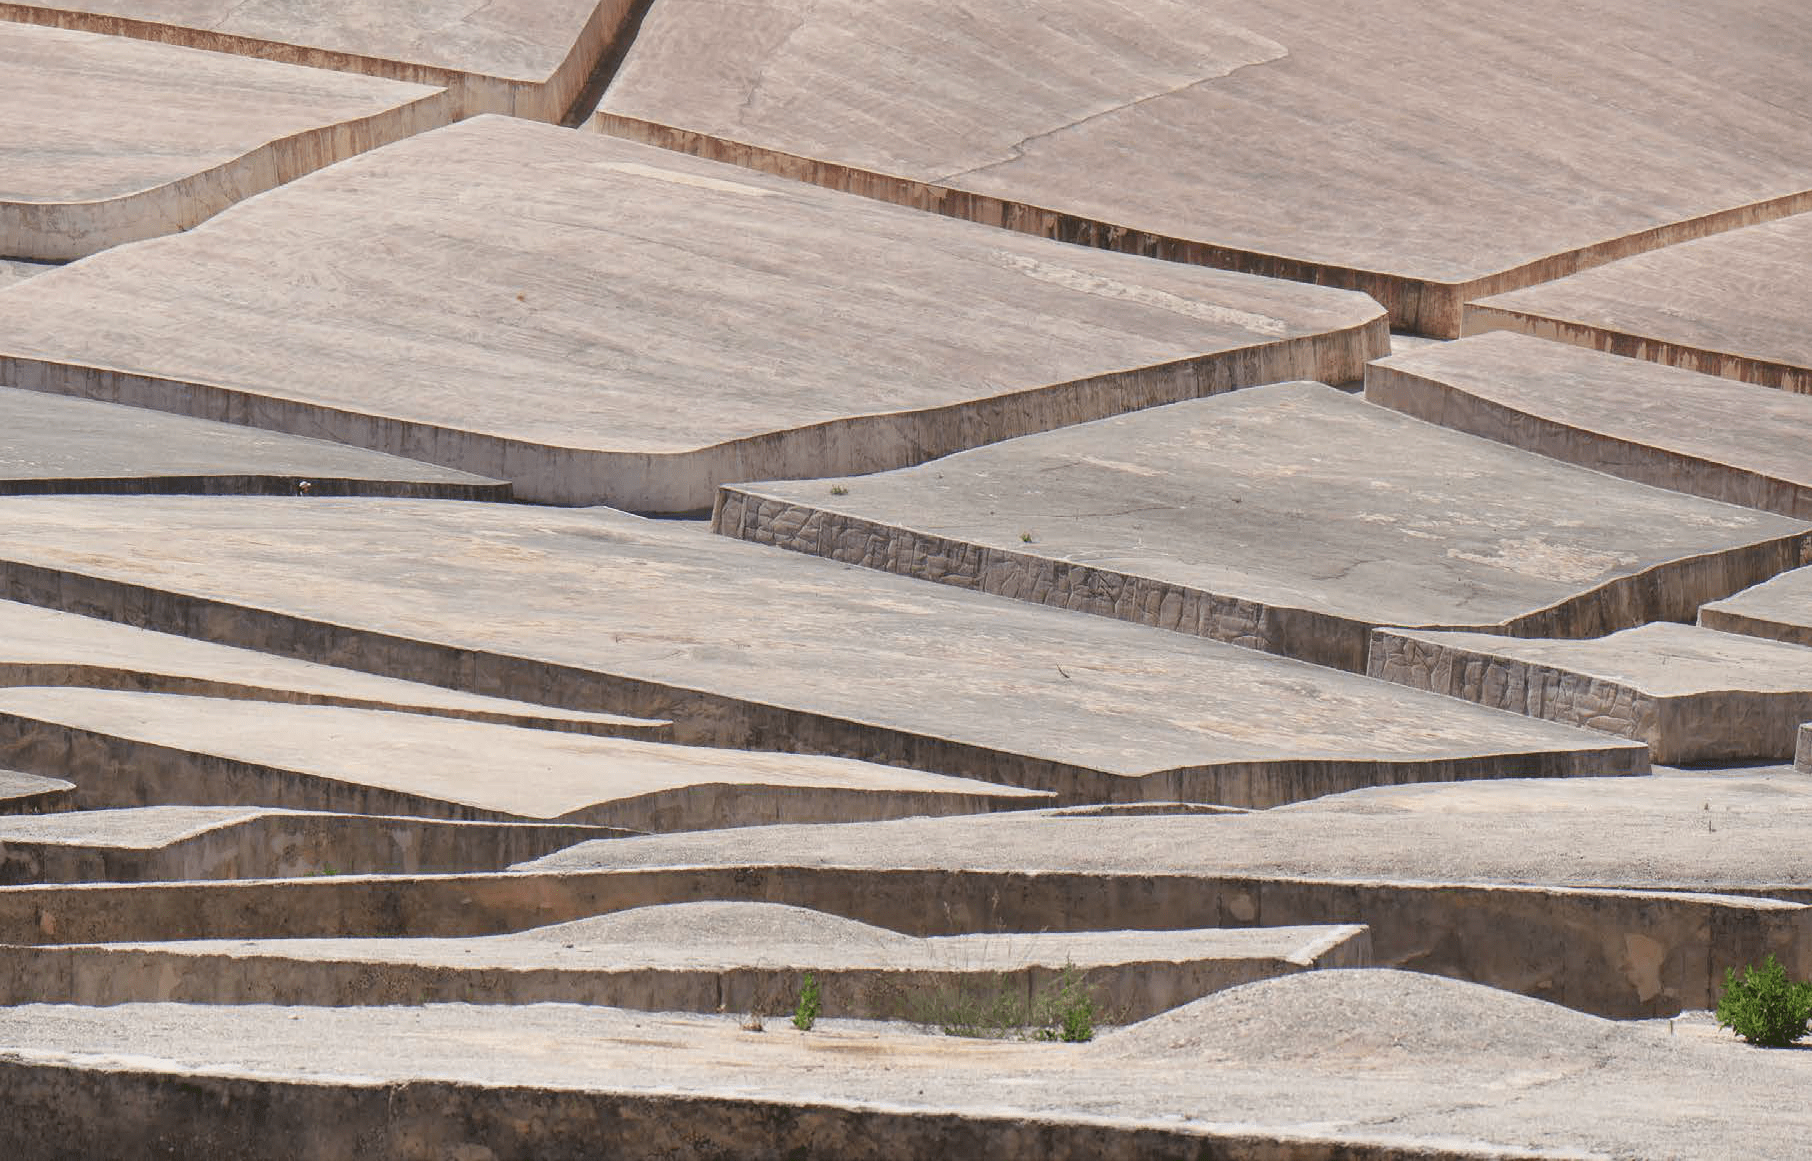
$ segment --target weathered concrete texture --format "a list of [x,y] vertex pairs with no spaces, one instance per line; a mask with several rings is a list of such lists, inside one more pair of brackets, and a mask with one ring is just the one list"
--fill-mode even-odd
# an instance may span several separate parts
[[1366,369],[1365,399],[1428,421],[1631,480],[1804,519],[1812,519],[1812,398],[1503,331],[1492,332],[1373,362]]
[[1709,603],[1699,611],[1698,624],[1712,629],[1772,639],[1798,645],[1812,646],[1812,567],[1794,570],[1722,600]]
[[1527,636],[1586,637],[1661,619],[1690,620],[1702,604],[1799,565],[1812,526],[1623,482],[1403,416],[1319,384],[1293,383],[1256,388],[1001,443],[906,470],[859,479],[731,486],[721,492],[713,526],[718,533],[872,568],[1191,633],[1350,670],[1365,671],[1369,632],[1376,625],[1467,628]]
[[53,3],[17,2],[0,2],[0,20],[82,30],[448,88],[456,116],[501,112],[544,121],[561,120],[585,91],[600,60],[627,34],[632,35],[632,0],[498,0],[478,6],[449,3],[404,3],[397,0],[316,0],[300,6],[280,0],[57,0]]
[[68,812],[29,818],[0,819],[0,882],[122,882],[282,877],[351,873],[426,873],[494,870],[577,843],[631,833],[592,826],[439,821],[415,818],[282,811],[242,807],[155,806],[132,809]]
[[1804,275],[1812,260],[1812,212],[1675,246],[1534,287],[1467,303],[1464,324],[1466,334],[1505,329],[1798,393],[1812,393],[1812,334],[1804,324],[1812,309],[1812,289]]
[[0,686],[61,686],[191,695],[227,699],[388,710],[546,730],[663,741],[671,733],[671,722],[554,707],[491,697],[216,644],[9,601],[0,601]]
[[757,754],[566,734],[383,711],[109,691],[21,688],[0,691],[0,761],[30,773],[70,778],[84,807],[174,804],[254,804],[301,809],[462,819],[564,821],[648,831],[812,821],[841,822],[1045,805],[1049,796],[1036,792],[827,756]]
[[994,4],[954,21],[936,0],[665,0],[653,7],[594,124],[598,129],[994,224],[1172,258],[1366,290],[1389,308],[1397,326],[1430,334],[1456,335],[1462,302],[1710,232],[1811,208],[1812,123],[1798,110],[1812,71],[1812,39],[1793,0],[1659,13],[1641,0],[1595,5],[1588,27],[1567,0],[1546,0],[1487,10],[1455,0],[1391,0],[1365,5],[1167,0],[1136,5],[1079,0],[1055,15],[1039,4]]
[[0,387],[0,494],[109,493],[389,496],[470,500],[508,500],[508,483],[334,443],[106,403]]
[[0,298],[0,382],[336,440],[514,482],[518,498],[672,513],[708,509],[720,482],[821,476],[896,468],[1003,438],[1277,379],[1355,380],[1390,341],[1379,306],[1359,295],[1097,252],[951,221],[639,145],[503,118],[478,118],[356,158],[241,206],[182,236],[118,251],[37,277],[30,293]]
[[13,597],[239,645],[487,692],[673,720],[675,742],[839,754],[1060,792],[1069,801],[1195,801],[1264,806],[1382,782],[1646,771],[1646,747],[1200,639],[837,565],[604,510],[570,511],[418,501],[40,497],[0,500],[0,592]]
[[585,1006],[313,1008],[147,1005],[96,1008],[32,1005],[0,1011],[4,1087],[18,1108],[0,1127],[0,1141],[17,1154],[54,1158],[205,1149],[218,1158],[269,1157],[273,1141],[290,1157],[660,1158],[677,1156],[798,1157],[1024,1157],[1121,1159],[1184,1156],[1232,1161],[1462,1161],[1623,1157],[1796,1158],[1812,1120],[1799,1097],[1812,1071],[1805,1053],[1756,1051],[1722,1038],[1670,1035],[1668,1026],[1620,1024],[1455,982],[1387,971],[1309,972],[1223,992],[1083,1045],[988,1043],[854,1027],[748,1034],[727,1018],[642,1014]]
[[927,1021],[954,1019],[960,998],[978,1005],[1007,994],[1027,1009],[1066,985],[1093,998],[1101,1023],[1137,1021],[1221,989],[1309,969],[1369,966],[1369,937],[1362,926],[1149,932],[1000,933],[925,939],[805,909],[772,904],[706,902],[640,908],[507,935],[460,939],[237,940],[0,949],[0,995],[8,1003],[113,1003],[161,1001],[333,1005],[441,1003],[586,1003],[653,1011],[735,1012],[787,1017],[794,1011],[806,972],[819,983],[822,1016]]
[[0,289],[56,268],[52,264],[0,258]]
[[1796,754],[1795,769],[1802,773],[1812,774],[1812,723],[1806,723],[1800,727]]
[[74,803],[76,787],[67,780],[48,778],[0,768],[0,815],[25,815],[68,810]]
[[1672,764],[1793,759],[1798,724],[1812,717],[1812,649],[1694,626],[1661,622],[1590,640],[1521,640],[1482,634],[1381,630],[1374,634],[1368,670],[1371,676],[1531,716],[1583,726],[1647,742],[1654,762]]
[[362,151],[449,123],[456,108],[445,90],[106,36],[0,21],[0,108],[6,109],[7,135],[0,142],[0,257],[57,261],[75,259],[124,243],[188,229],[231,204]]

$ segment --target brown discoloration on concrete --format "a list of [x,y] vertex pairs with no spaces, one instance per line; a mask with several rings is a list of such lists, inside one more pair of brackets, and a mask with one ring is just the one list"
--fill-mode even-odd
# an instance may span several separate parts
[[1810,208],[1803,125],[1778,110],[1793,107],[1809,56],[1806,35],[1786,4],[1731,13],[1668,12],[1625,0],[1593,16],[1617,33],[1580,48],[1577,12],[1555,0],[1494,12],[1455,4],[1338,8],[1315,4],[1080,4],[1054,19],[1029,7],[993,7],[957,22],[924,0],[736,3],[688,0],[655,5],[594,123],[600,130],[953,215],[1086,243],[1363,290],[1387,306],[1397,326],[1432,334],[1457,335],[1462,303],[1684,240]]
[[1804,519],[1812,518],[1812,462],[1804,453],[1812,438],[1812,400],[1790,393],[1539,339],[1509,331],[1492,331],[1448,344],[1375,361],[1366,370],[1365,399],[1431,422],[1642,483]]
[[450,123],[456,113],[451,96],[442,89],[340,75],[92,34],[0,22],[0,107],[7,109],[7,136],[0,144],[0,256],[62,262],[125,243],[189,229],[229,205],[360,152]]
[[1092,252],[940,219],[622,141],[501,118],[477,118],[313,174],[182,235],[34,278],[33,294],[0,297],[0,380],[31,390],[78,395],[335,440],[511,481],[518,499],[668,513],[709,509],[717,484],[890,469],[1011,436],[1279,379],[1350,380],[1389,345],[1382,310],[1356,295]]
[[951,1016],[952,996],[1018,995],[1035,1015],[1036,1000],[1066,986],[1081,989],[1099,1006],[1102,1023],[1140,1020],[1222,989],[1303,970],[1370,966],[1370,940],[1363,927],[1341,926],[1220,930],[1009,933],[919,938],[799,908],[757,903],[685,903],[624,911],[508,935],[445,939],[240,940],[0,949],[0,996],[10,1003],[116,1004],[130,1002],[269,1003],[338,1006],[444,1003],[584,1003],[652,1011],[736,1012],[785,1017],[794,1010],[806,972],[816,978],[822,1017],[924,1020]]
[[1514,712],[1596,729],[1648,743],[1654,762],[1670,765],[1715,762],[1792,760],[1798,724],[1812,717],[1812,649],[1687,625],[1653,624],[1586,641],[1523,640],[1469,633],[1431,633],[1397,629],[1378,630],[1373,636],[1368,675]]
[[1520,636],[1584,637],[1660,620],[1688,620],[1702,604],[1798,565],[1812,527],[1629,484],[1402,416],[1319,384],[1270,385],[1000,443],[910,469],[848,480],[729,485],[720,492],[713,528],[725,535],[909,576],[1172,629],[1360,672],[1366,668],[1368,635],[1378,625],[1461,628]]
[[429,819],[283,811],[246,807],[177,806],[59,813],[26,819],[0,819],[0,882],[121,882],[291,877],[308,875],[389,873],[410,874],[498,869],[578,843],[636,833],[594,826],[438,821]]
[[499,0],[478,6],[334,0],[297,7],[278,0],[77,0],[54,3],[0,2],[0,19],[105,34],[446,88],[453,95],[455,116],[501,113],[544,121],[559,121],[585,89],[597,64],[629,29],[633,0]]
[[1802,213],[1778,221],[1666,248],[1533,288],[1468,302],[1464,326],[1467,335],[1503,329],[1803,394],[1812,393],[1812,343],[1803,321],[1812,310],[1812,290],[1803,274],[1812,258],[1812,213]]
[[1699,612],[1698,623],[1707,628],[1771,639],[1800,646],[1812,646],[1812,567],[1798,569],[1719,601],[1708,603]]
[[10,596],[212,640],[426,679],[490,694],[530,691],[541,701],[670,718],[676,742],[837,754],[1055,791],[1072,801],[1204,801],[1263,806],[1379,783],[1514,775],[1639,773],[1648,769],[1645,747],[1195,638],[849,568],[603,510],[571,512],[428,502],[34,498],[0,501],[7,534],[0,584]]

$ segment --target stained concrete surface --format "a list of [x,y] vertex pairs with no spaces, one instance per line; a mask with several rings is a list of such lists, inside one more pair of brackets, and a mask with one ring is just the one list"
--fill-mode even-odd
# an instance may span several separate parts
[[7,593],[251,647],[394,672],[501,696],[530,690],[540,700],[672,719],[675,742],[835,753],[1061,792],[1069,801],[1204,801],[1263,806],[1381,782],[1517,775],[1645,772],[1646,747],[1209,641],[874,573],[604,510],[567,511],[425,501],[39,497],[0,500],[0,581]]
[[1260,387],[1012,440],[900,471],[856,479],[728,486],[721,491],[713,526],[721,534],[863,566],[1195,634],[1350,670],[1365,671],[1369,632],[1378,625],[1466,628],[1525,636],[1588,637],[1661,619],[1690,620],[1700,605],[1799,565],[1812,525],[1627,483],[1420,421],[1311,382]]
[[455,112],[451,98],[441,89],[83,32],[0,22],[0,107],[7,109],[7,134],[0,142],[0,257],[58,261],[74,259],[123,243],[187,229],[229,205],[355,153],[449,123]]
[[505,113],[546,121],[560,120],[585,89],[598,62],[624,30],[631,6],[621,0],[497,0],[474,7],[456,2],[404,3],[397,0],[319,0],[300,6],[280,0],[58,0],[54,3],[12,2],[0,3],[0,20],[64,27],[283,61],[314,67],[448,87],[456,99],[456,114]]
[[304,875],[380,873],[413,874],[497,869],[577,843],[634,833],[592,826],[469,822],[272,810],[255,807],[182,805],[103,810],[77,810],[26,818],[0,818],[0,880],[7,883],[268,878]]
[[583,1006],[373,1008],[153,1005],[90,1008],[30,1004],[0,1013],[8,1083],[26,1099],[1,1130],[8,1145],[58,1156],[110,1151],[127,1127],[115,1111],[124,1104],[158,1110],[131,1123],[132,1144],[177,1148],[203,1137],[220,1157],[258,1156],[278,1130],[299,1157],[460,1155],[479,1145],[496,1157],[578,1156],[600,1148],[636,1159],[712,1149],[752,1156],[820,1155],[1033,1155],[1066,1158],[1194,1154],[1304,1158],[1796,1157],[1810,1119],[1798,1097],[1811,1066],[1805,1053],[1757,1051],[1717,1037],[1670,1035],[1667,1026],[1619,1024],[1462,983],[1394,972],[1310,972],[1235,989],[1081,1045],[967,1042],[846,1026],[812,1032],[743,1033],[732,1019],[640,1014]]
[[11,601],[0,601],[0,686],[60,686],[193,695],[227,699],[379,709],[557,731],[660,740],[671,733],[670,722],[513,701],[213,643]]
[[95,401],[0,387],[0,494],[113,493],[396,496],[426,498],[508,500],[509,484],[444,468],[324,441]]
[[1565,0],[1486,10],[1458,1],[1385,0],[1365,5],[1227,0],[1146,3],[994,4],[954,21],[936,0],[667,0],[655,5],[601,106],[598,128],[1019,229],[1365,290],[1387,305],[1399,327],[1449,337],[1458,333],[1461,302],[1614,258],[1811,206],[1812,121],[1802,112],[1812,41],[1793,0],[1693,9],[1624,0],[1594,6],[1588,22]]
[[1049,803],[1039,792],[826,756],[759,754],[577,735],[386,711],[70,688],[0,689],[0,761],[29,772],[76,781],[84,807],[199,803],[260,805],[369,814],[412,814],[435,818],[562,821],[653,831],[771,822],[846,821],[1021,807]]
[[23,815],[67,810],[74,802],[76,787],[66,780],[43,777],[0,768],[0,815]]
[[1712,629],[1767,638],[1798,645],[1812,646],[1812,567],[1795,570],[1721,600],[1709,603],[1700,609],[1698,624]]
[[1812,393],[1812,338],[1803,323],[1812,308],[1812,289],[1803,275],[1812,257],[1812,213],[1801,213],[1782,220],[1672,246],[1537,286],[1468,303],[1463,326],[1467,334],[1506,329],[1733,379],[1803,393]]
[[1092,251],[926,215],[644,146],[489,116],[416,137],[292,183],[180,237],[110,253],[33,279],[32,293],[0,297],[0,381],[337,440],[511,481],[519,499],[669,513],[708,509],[718,483],[890,469],[1014,435],[1281,378],[1354,379],[1390,342],[1381,309],[1360,295]]
[[1138,1020],[1225,988],[1304,970],[1369,966],[1369,934],[1357,926],[992,934],[920,938],[802,908],[760,903],[697,902],[646,907],[499,936],[459,939],[235,940],[0,949],[0,994],[9,1002],[104,1004],[161,1001],[355,1006],[394,1003],[588,1003],[655,1011],[735,1012],[785,1017],[795,1009],[806,972],[818,982],[822,1016],[925,1021],[955,1020],[963,997],[978,1006],[1004,994],[1019,999],[1022,1013],[1067,986],[1093,998],[1103,1024]]
[[1372,362],[1366,369],[1365,399],[1428,421],[1623,478],[1803,519],[1812,518],[1812,461],[1804,452],[1812,440],[1812,398],[1505,331],[1492,332]]
[[1812,718],[1812,648],[1681,624],[1655,623],[1589,640],[1521,640],[1485,634],[1379,630],[1373,638],[1368,675],[1518,713],[1579,725],[1647,742],[1654,762],[1669,765],[1746,761],[1791,761],[1799,723]]

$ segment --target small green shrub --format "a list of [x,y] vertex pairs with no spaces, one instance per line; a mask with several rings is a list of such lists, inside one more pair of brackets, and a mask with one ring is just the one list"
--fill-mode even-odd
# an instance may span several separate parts
[[801,990],[792,1020],[795,1027],[803,1032],[811,1030],[821,1012],[821,995],[820,986],[815,974],[808,972],[804,976]]
[[910,996],[906,1018],[925,1027],[938,1029],[948,1036],[1071,1042],[1091,1041],[1099,1008],[1082,972],[1067,964],[1059,976],[1028,993],[1024,979],[1011,973],[995,973],[984,982],[971,980]]
[[1724,990],[1715,1009],[1719,1027],[1729,1027],[1750,1044],[1765,1047],[1785,1047],[1805,1036],[1812,1021],[1812,983],[1790,981],[1782,965],[1770,954],[1760,968],[1746,966],[1740,980],[1735,969],[1727,969]]

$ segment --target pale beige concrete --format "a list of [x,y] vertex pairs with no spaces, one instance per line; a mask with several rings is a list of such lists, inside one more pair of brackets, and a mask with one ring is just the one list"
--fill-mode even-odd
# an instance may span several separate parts
[[193,941],[42,948],[0,948],[0,997],[7,1002],[107,1004],[133,1002],[274,1003],[344,1006],[433,1003],[583,1003],[655,1011],[738,1012],[786,1019],[795,1009],[806,972],[818,980],[822,1016],[932,1021],[960,995],[980,1001],[1006,992],[1027,1005],[1068,985],[1093,998],[1103,1025],[1140,1020],[1222,989],[1304,970],[1369,966],[1369,936],[1362,926],[1331,926],[1219,930],[1004,933],[923,938],[801,908],[766,903],[698,902],[644,907],[510,934],[477,938]]
[[1672,246],[1539,286],[1469,302],[1465,309],[1464,333],[1509,330],[1797,393],[1812,393],[1812,334],[1804,324],[1812,308],[1812,290],[1804,273],[1812,261],[1812,213],[1801,213],[1783,220]]
[[19,1155],[102,1156],[148,1147],[179,1153],[200,1136],[221,1159],[268,1156],[273,1138],[307,1161],[347,1156],[466,1158],[744,1156],[1036,1157],[1064,1161],[1186,1156],[1251,1161],[1568,1161],[1614,1157],[1796,1159],[1812,1122],[1801,1095],[1812,1074],[1809,1053],[1757,1051],[1723,1038],[1595,1018],[1456,981],[1390,971],[1315,971],[1236,988],[1080,1045],[964,1041],[851,1024],[800,1034],[774,1020],[766,1033],[743,1032],[734,1018],[649,1014],[574,1005],[315,1008],[162,1004],[93,1008],[37,1004],[0,1011],[5,1078],[20,1107],[0,1125],[0,1142]]
[[1812,525],[1620,481],[1408,417],[1316,383],[1264,386],[1011,440],[900,471],[853,479],[725,486],[712,523],[720,534],[871,568],[1167,628],[1360,672],[1366,669],[1369,633],[1377,625],[1474,629],[1523,636],[1588,637],[1661,619],[1688,620],[1703,604],[1800,565]]
[[0,494],[102,493],[106,494],[351,495],[504,501],[510,498],[508,483],[339,444],[107,403],[0,387]]
[[596,826],[469,822],[290,811],[234,806],[152,806],[110,810],[77,810],[25,818],[0,818],[0,882],[129,882],[383,873],[410,874],[494,870],[580,842],[635,833]]
[[1771,639],[1802,646],[1812,646],[1812,566],[1792,571],[1727,598],[1706,604],[1699,612],[1698,623],[1707,628]]
[[445,90],[100,35],[0,21],[0,108],[6,109],[6,133],[0,140],[0,257],[62,262],[121,244],[185,230],[238,201],[355,154],[450,122],[456,110]]
[[54,265],[29,261],[0,258],[0,289],[53,269]]
[[577,735],[385,711],[70,688],[0,689],[0,761],[27,772],[75,781],[83,807],[171,804],[252,804],[300,809],[461,819],[564,821],[647,831],[811,821],[847,821],[1045,805],[1045,793],[825,756],[760,754]]
[[513,701],[213,643],[11,601],[0,601],[0,686],[60,686],[193,695],[216,698],[387,710],[565,732],[662,740],[671,733],[671,722]]
[[0,20],[88,31],[448,88],[454,97],[456,116],[498,112],[545,121],[560,121],[585,92],[600,61],[633,30],[631,0],[496,0],[476,6],[442,0],[403,3],[398,0],[314,0],[302,5],[283,0],[56,0],[52,3],[0,1]]
[[364,155],[243,205],[182,236],[114,252],[34,278],[29,294],[0,296],[0,382],[326,438],[510,481],[518,499],[668,513],[709,509],[718,484],[891,469],[1011,436],[1277,379],[1353,380],[1390,341],[1381,309],[1360,295],[1092,251],[952,221],[626,142],[503,118],[478,118]]
[[1656,623],[1588,640],[1522,640],[1485,634],[1384,629],[1374,633],[1368,669],[1371,676],[1515,712],[1596,729],[1648,743],[1653,761],[1667,765],[1746,761],[1791,761],[1800,722],[1812,719],[1812,648],[1681,624]]
[[1059,792],[1068,801],[1194,801],[1266,806],[1382,782],[1507,776],[1643,773],[1647,747],[1202,639],[856,569],[711,535],[697,527],[612,513],[428,501],[37,497],[0,500],[0,592],[228,643],[507,696],[673,720],[675,742],[833,753]]
[[76,787],[67,780],[48,778],[0,768],[0,815],[25,815],[66,810],[75,803]]
[[1583,12],[1568,0],[1533,0],[1510,7],[1418,0],[1330,5],[1319,0],[990,3],[953,18],[938,0],[663,0],[653,6],[594,123],[603,130],[994,224],[1181,259],[1367,290],[1408,330],[1453,337],[1464,301],[1714,231],[1812,207],[1812,126],[1802,99],[1812,76],[1812,39],[1795,0],[1694,8],[1615,0]]
[[1812,518],[1812,459],[1804,451],[1812,442],[1812,398],[1504,331],[1492,331],[1465,339],[1375,361],[1366,368],[1365,399],[1416,417],[1627,479],[1803,519]]

